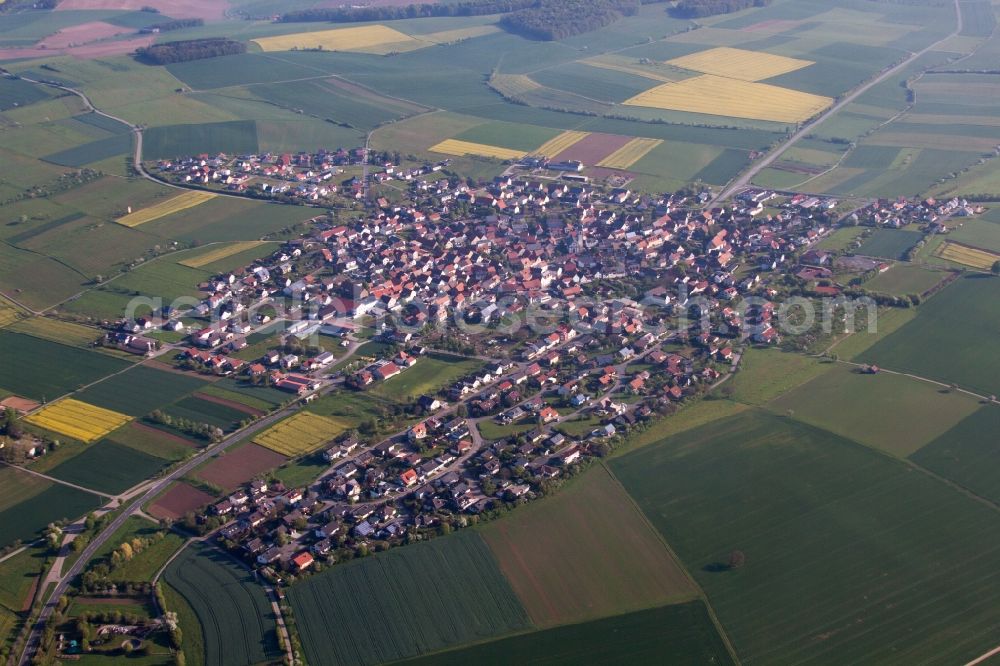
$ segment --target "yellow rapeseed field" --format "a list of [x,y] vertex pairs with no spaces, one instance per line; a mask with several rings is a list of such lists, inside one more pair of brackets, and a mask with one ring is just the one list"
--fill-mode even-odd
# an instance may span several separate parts
[[995,262],[1000,261],[1000,256],[989,251],[964,245],[946,240],[936,251],[935,255],[946,260],[982,270],[989,270]]
[[643,157],[652,150],[662,143],[662,140],[645,138],[634,138],[623,146],[606,157],[597,164],[596,166],[619,169],[627,169]]
[[289,418],[280,422],[256,437],[254,443],[286,456],[294,457],[314,450],[324,443],[335,438],[350,428],[352,424],[332,418],[320,416],[309,412],[299,412]]
[[643,92],[626,101],[626,105],[640,106],[705,114],[793,123],[806,120],[829,106],[834,101],[830,98],[761,83],[749,82],[706,74],[674,83],[664,84]]
[[373,49],[385,45],[393,45],[394,50],[404,51],[429,46],[431,42],[425,42],[383,25],[364,26],[288,34],[252,40],[266,52],[275,51],[287,51],[295,49],[320,49],[333,51],[356,51]]
[[561,134],[548,141],[534,151],[534,154],[540,155],[551,158],[557,155],[590,135],[588,132],[572,131],[566,131]]
[[189,191],[155,205],[129,214],[116,220],[119,224],[129,227],[135,227],[175,213],[188,209],[206,202],[216,197],[214,193],[198,191]]
[[766,53],[726,47],[720,47],[687,55],[667,61],[667,63],[681,68],[746,81],[758,81],[770,78],[814,64],[813,61],[804,60]]
[[98,440],[132,419],[127,415],[72,399],[65,399],[52,404],[25,418],[33,424],[87,443]]
[[225,244],[192,258],[183,260],[177,263],[192,268],[199,268],[215,262],[254,248],[263,244],[267,241],[244,241]]
[[477,155],[505,160],[519,159],[524,156],[525,152],[494,146],[451,139],[446,139],[428,149],[433,152],[457,156]]

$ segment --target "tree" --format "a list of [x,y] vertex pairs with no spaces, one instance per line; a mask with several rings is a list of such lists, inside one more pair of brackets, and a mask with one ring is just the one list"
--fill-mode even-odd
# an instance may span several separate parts
[[991,270],[994,275],[1000,275],[1000,260],[997,260],[992,266]]
[[734,550],[729,554],[728,561],[728,567],[731,569],[737,569],[743,567],[746,561],[746,556],[741,550]]

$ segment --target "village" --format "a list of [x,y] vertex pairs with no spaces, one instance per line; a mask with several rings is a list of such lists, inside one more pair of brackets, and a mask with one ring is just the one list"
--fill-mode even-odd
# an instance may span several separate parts
[[[306,487],[290,488],[265,474],[246,481],[241,489],[187,517],[186,525],[210,533],[274,582],[365,553],[439,534],[540,497],[598,457],[605,456],[631,432],[724,381],[737,368],[744,345],[774,345],[783,341],[775,313],[787,295],[841,296],[846,285],[833,282],[832,260],[861,262],[859,270],[884,270],[886,264],[813,248],[839,225],[886,226],[922,225],[928,233],[946,233],[948,218],[981,212],[963,201],[875,201],[849,209],[829,198],[749,188],[728,208],[701,209],[705,192],[652,196],[565,179],[536,180],[506,175],[479,186],[441,172],[443,164],[404,169],[382,162],[369,177],[376,184],[392,179],[406,182],[406,197],[375,196],[359,219],[317,215],[307,232],[265,259],[199,286],[206,297],[194,307],[170,307],[118,325],[107,341],[140,354],[174,354],[186,371],[225,375],[276,388],[305,403],[334,391],[364,392],[398,380],[448,344],[481,361],[480,370],[413,400],[406,408],[413,424],[386,437],[352,431],[332,438],[318,452],[328,469]],[[363,149],[277,156],[197,157],[158,164],[161,170],[190,183],[293,196],[305,201],[336,197],[363,200],[366,184],[359,176],[338,184],[332,176],[365,159]],[[284,342],[252,360],[233,355],[247,347],[247,336],[277,327]],[[163,345],[143,335],[159,328],[187,335],[186,344]],[[382,346],[374,356],[351,357],[366,344],[365,330]],[[309,352],[289,353],[287,340]]]

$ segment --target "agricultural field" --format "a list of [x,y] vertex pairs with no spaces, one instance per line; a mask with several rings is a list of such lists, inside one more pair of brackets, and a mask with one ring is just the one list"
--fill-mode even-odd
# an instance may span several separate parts
[[238,428],[241,422],[251,415],[247,412],[226,404],[220,400],[203,399],[195,395],[184,398],[164,408],[165,413],[177,419],[186,419],[198,423],[205,423],[221,429],[226,432],[230,432]]
[[263,447],[289,457],[295,457],[314,450],[324,443],[335,438],[351,427],[348,423],[331,417],[320,416],[311,412],[298,412],[255,437],[253,441]]
[[814,62],[769,53],[726,47],[720,47],[699,52],[668,60],[667,64],[680,68],[744,81],[753,82],[768,79],[815,64]]
[[70,398],[66,398],[50,405],[28,416],[25,420],[32,424],[86,443],[94,442],[131,420],[128,415],[92,405]]
[[192,453],[195,448],[195,443],[177,435],[134,421],[107,436],[107,441],[113,442],[170,462],[174,462],[185,458]]
[[956,281],[923,304],[914,319],[860,354],[859,360],[895,370],[908,372],[946,383],[953,383],[986,394],[1000,394],[1000,356],[987,352],[995,342],[995,332],[1000,326],[1000,310],[994,306],[1000,296],[1000,279],[984,276],[969,276]]
[[917,231],[886,229],[876,229],[862,244],[857,251],[858,255],[897,260],[904,259],[907,252],[914,248],[924,235]]
[[379,384],[373,391],[393,400],[409,403],[424,394],[432,395],[447,387],[456,380],[481,368],[484,364],[477,360],[438,354],[430,354],[417,360],[416,364],[398,376]]
[[[165,563],[185,542],[185,538],[177,532],[166,530],[164,538],[152,544],[132,559],[112,571],[109,576],[110,580],[123,582],[147,580],[151,580]],[[110,557],[111,552],[122,544],[135,538],[151,538],[163,529],[157,524],[145,518],[133,515],[95,552],[93,560]]]
[[630,141],[620,148],[607,156],[597,163],[597,166],[616,169],[627,169],[637,162],[662,143],[659,139],[636,138]]
[[886,372],[875,375],[862,374],[852,366],[839,364],[831,370],[769,403],[767,407],[773,411],[827,430],[852,440],[904,458],[947,431],[978,409],[978,400],[962,393],[943,391],[941,386]]
[[230,244],[225,244],[200,253],[193,257],[183,259],[178,262],[182,265],[193,268],[204,268],[214,263],[228,258],[254,249],[264,244],[262,241],[243,241]]
[[308,661],[321,666],[348,664],[378,664],[529,628],[527,615],[494,560],[485,542],[476,532],[468,531],[386,552],[330,568],[290,588],[288,593]]
[[583,663],[620,664],[732,664],[733,660],[719,636],[702,602],[687,603],[636,612],[594,621],[529,633],[406,661],[407,666],[462,666],[476,664],[501,666],[505,664],[544,664],[552,666],[572,666]]
[[252,40],[265,52],[313,49],[327,51],[355,51],[385,54],[395,51],[408,51],[427,46],[428,44],[384,25],[367,25],[365,26],[299,33],[260,38]]
[[150,207],[130,213],[116,220],[119,224],[129,227],[135,227],[179,212],[200,205],[212,199],[217,195],[208,192],[196,191],[187,191]]
[[253,412],[265,413],[270,411],[274,408],[275,403],[222,387],[217,384],[206,385],[197,392],[201,395],[224,400],[240,405]]
[[21,310],[4,299],[0,298],[0,328],[9,326],[18,321],[22,314]]
[[204,635],[197,615],[191,606],[181,594],[165,581],[161,580],[160,584],[166,603],[167,609],[177,614],[178,622],[182,629],[184,641],[182,649],[185,659],[185,663],[194,666],[204,666],[206,649]]
[[[36,581],[45,568],[47,555],[44,548],[29,548],[24,551],[12,556],[0,563],[0,611],[6,609],[13,613],[21,613],[29,606]],[[9,639],[9,636],[0,632],[0,637]]]
[[27,500],[0,510],[0,547],[7,545],[18,539],[26,541],[38,536],[49,523],[66,518],[72,520],[98,507],[102,502],[100,496],[58,484],[51,484],[49,487]]
[[60,464],[47,472],[51,476],[87,488],[113,495],[120,493],[153,476],[169,465],[169,461],[148,454],[110,440],[103,440],[87,447],[83,452]]
[[760,349],[751,347],[745,350],[739,365],[739,370],[721,390],[733,400],[747,405],[760,406],[817,377],[831,370],[833,365],[803,354],[785,352],[771,348]]
[[952,428],[911,455],[909,460],[993,502],[1000,502],[1000,476],[997,461],[996,433],[1000,431],[1000,409],[995,405],[984,405]]
[[125,372],[116,375],[89,387],[75,396],[79,400],[136,417],[143,416],[156,409],[176,401],[192,392],[210,385],[205,380],[193,374],[183,374],[156,369],[145,365],[138,365]]
[[496,146],[475,143],[453,139],[447,139],[431,146],[428,150],[435,153],[458,156],[467,156],[471,155],[506,160],[515,160],[525,156],[525,151],[513,150]]
[[[64,321],[42,317],[25,318],[5,328],[9,331],[33,336],[46,340],[79,347],[88,347],[101,338],[103,333],[101,330]],[[0,320],[4,317],[0,309]]]
[[982,271],[989,271],[1000,259],[1000,255],[983,249],[948,240],[941,244],[935,251],[933,256],[955,263]]
[[948,272],[916,264],[897,263],[884,273],[878,275],[864,284],[864,288],[870,291],[900,296],[905,296],[911,294],[922,294],[938,285],[949,276]]
[[547,627],[584,621],[692,599],[698,590],[618,483],[603,466],[596,466],[551,497],[519,508],[507,517],[490,523],[480,530],[482,535],[535,626]]
[[[471,143],[495,146],[535,154],[539,153],[540,147],[548,144],[551,140],[561,142],[567,138],[564,133],[552,128],[509,122],[496,121],[482,123],[455,135],[456,140]],[[572,138],[576,135],[572,134],[568,138]]]
[[27,500],[51,486],[51,482],[39,477],[26,473],[14,467],[2,466],[0,470],[0,512]]
[[151,128],[144,133],[143,157],[147,160],[167,158],[171,159],[204,153],[213,154],[220,152],[231,154],[256,153],[259,148],[256,122],[251,120],[194,123],[175,125],[165,125]]
[[241,485],[286,462],[289,458],[266,448],[252,443],[248,443],[218,456],[195,472],[196,477],[228,491]]
[[709,74],[705,74],[678,82],[662,84],[639,94],[625,101],[625,105],[690,112],[703,114],[794,123],[806,120],[820,112],[833,102],[830,98],[762,83],[742,81]]
[[299,206],[223,197],[217,197],[206,203],[157,220],[143,226],[142,231],[167,239],[175,239],[183,242],[201,244],[242,240],[258,240],[271,234],[280,235],[285,231],[314,216],[311,209]]
[[210,546],[194,545],[172,562],[165,572],[163,580],[184,597],[197,616],[204,637],[205,651],[205,663],[223,666],[234,666],[278,660],[282,656],[278,644],[274,614],[263,590],[248,570],[225,553]]
[[568,130],[547,141],[533,151],[535,154],[544,156],[549,158],[553,158],[563,153],[589,136],[590,133]]
[[183,517],[187,512],[194,511],[212,502],[215,498],[211,495],[184,482],[178,482],[173,485],[150,505],[147,512],[154,517],[173,520]]
[[[964,663],[994,646],[990,628],[1000,621],[1000,611],[991,600],[1000,580],[990,563],[1000,544],[994,510],[927,475],[826,432],[788,419],[751,411],[687,432],[612,461],[612,469],[700,583],[741,659],[748,663],[859,663],[906,664],[921,661]],[[737,548],[745,554],[746,565],[733,571],[720,564]]]

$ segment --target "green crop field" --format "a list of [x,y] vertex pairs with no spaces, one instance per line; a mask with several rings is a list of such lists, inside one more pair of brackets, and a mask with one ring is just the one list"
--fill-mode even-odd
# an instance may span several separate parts
[[198,616],[183,595],[162,579],[160,583],[168,609],[177,614],[179,624],[183,633],[183,644],[182,649],[185,659],[185,663],[194,666],[204,666],[206,649],[204,636]]
[[685,572],[674,560],[659,537],[637,510],[629,497],[603,466],[596,466],[551,497],[522,507],[504,519],[489,523],[480,531],[536,627],[547,627],[615,615],[694,598],[698,592]]
[[0,511],[0,548],[18,539],[26,541],[36,536],[51,522],[65,518],[72,520],[101,505],[101,499],[96,495],[58,484],[53,485],[27,500]]
[[954,383],[988,394],[1000,394],[1000,356],[989,351],[995,342],[995,333],[1000,325],[1000,308],[994,307],[1000,295],[1000,279],[984,276],[973,276],[957,280],[921,306],[917,317],[861,354],[859,359],[891,369],[908,372],[947,383]]
[[38,400],[44,399],[52,400],[85,384],[93,382],[104,376],[127,368],[130,363],[103,354],[87,351],[25,335],[0,330],[0,367],[4,368],[0,383],[5,388],[19,395]]
[[16,467],[0,467],[0,512],[21,503],[42,492],[51,486],[51,482],[44,479],[19,470]]
[[767,407],[779,414],[790,414],[796,419],[823,428],[852,440],[904,457],[946,432],[977,409],[977,400],[962,393],[942,391],[942,387],[900,375],[884,372],[877,375],[862,374],[852,366],[838,364],[835,368],[771,402]]
[[380,384],[374,391],[397,401],[411,401],[423,394],[434,394],[450,385],[456,380],[477,370],[484,365],[481,361],[439,354],[431,354],[419,359],[413,367],[405,370],[400,375]]
[[196,448],[196,443],[187,440],[141,423],[132,422],[110,434],[107,440],[173,463],[186,457]]
[[43,339],[74,346],[89,347],[96,341],[102,338],[102,331],[98,329],[44,317],[26,318],[6,327],[8,331],[27,334]]
[[873,292],[904,296],[911,294],[921,294],[937,285],[949,276],[947,272],[913,264],[897,263],[885,273],[880,274],[863,285],[865,289]]
[[978,219],[966,219],[948,234],[948,239],[960,242],[994,252],[1000,253],[1000,209],[993,209]]
[[534,151],[548,141],[558,136],[561,132],[552,128],[498,121],[483,123],[454,136],[459,140],[529,152]]
[[254,121],[231,121],[229,122],[170,125],[150,128],[144,133],[143,152],[143,159],[177,158],[205,153],[212,155],[222,152],[232,154],[256,153],[258,149],[256,125]]
[[95,141],[47,155],[43,159],[58,165],[74,167],[80,167],[116,156],[123,156],[130,152],[132,145],[132,138],[130,134],[120,134]]
[[919,242],[923,236],[920,232],[903,230],[876,229],[863,243],[857,251],[859,255],[885,258],[890,259],[903,259],[905,254]]
[[56,478],[85,487],[111,494],[121,493],[142,481],[149,478],[166,466],[168,461],[108,440],[103,440],[85,448],[83,452],[51,469],[48,474]]
[[475,532],[463,532],[451,536],[409,546],[330,568],[292,587],[288,592],[308,661],[319,666],[349,664],[378,664],[525,629],[529,626],[527,615],[500,571],[483,539]]
[[997,463],[1000,453],[996,445],[996,433],[1000,431],[1000,407],[993,405],[985,405],[952,428],[910,456],[910,460],[994,502],[1000,502],[1000,467]]
[[[992,630],[1000,620],[1000,610],[992,600],[1000,588],[1000,577],[991,563],[1000,546],[996,511],[931,477],[811,426],[754,411],[707,425],[614,460],[612,469],[700,582],[742,661],[749,663],[964,663],[995,646]],[[733,571],[720,565],[734,549],[745,553],[746,565]]]
[[464,666],[468,664],[497,665],[513,664],[559,666],[573,666],[577,664],[732,664],[733,660],[718,635],[702,602],[696,601],[525,634],[407,661],[407,666]]
[[190,396],[180,400],[164,409],[166,413],[176,418],[188,419],[197,423],[205,423],[222,429],[227,432],[236,429],[240,422],[248,418],[247,413],[225,405],[201,399],[195,396]]
[[280,659],[274,614],[264,592],[248,570],[233,560],[231,556],[209,546],[194,545],[170,564],[163,579],[186,599],[197,616],[204,638],[205,650],[204,663],[223,666],[237,666]]
[[0,82],[0,111],[6,111],[13,108],[24,107],[43,100],[50,99],[45,88],[17,79],[2,78]]
[[76,396],[79,400],[136,417],[145,415],[209,384],[195,374],[187,375],[155,369],[147,366],[138,365],[126,372],[116,375],[90,387]]
[[257,240],[266,235],[280,232],[284,228],[291,227],[314,216],[316,211],[305,207],[222,197],[218,197],[200,205],[142,225],[142,231],[162,237],[201,244],[243,240]]
[[[29,548],[19,553],[14,555],[0,563],[0,608],[8,609],[13,612],[20,613],[25,606],[34,583],[46,566],[47,554],[43,548]],[[0,645],[4,636],[0,633]]]
[[783,352],[776,349],[765,349],[747,348],[744,353],[739,366],[739,372],[728,382],[726,392],[731,392],[731,399],[749,405],[762,405],[796,387],[830,370],[832,365],[802,354]]
[[239,403],[250,408],[266,412],[270,411],[274,407],[274,403],[243,393],[224,388],[216,384],[210,384],[199,390],[199,393]]
[[620,103],[654,86],[656,82],[642,76],[591,66],[581,63],[569,63],[545,69],[531,74],[531,79],[544,86],[571,91],[589,98],[601,101]]
[[242,395],[261,403],[265,403],[269,406],[268,411],[292,398],[291,394],[271,387],[255,385],[240,381],[236,378],[228,377],[220,380],[212,385],[207,392],[211,394],[211,389],[216,387]]

